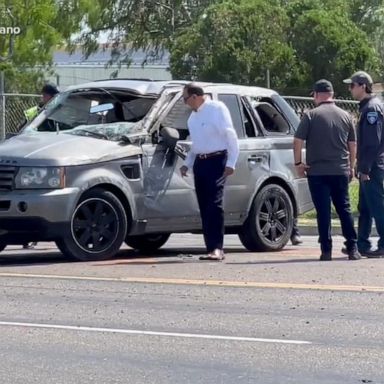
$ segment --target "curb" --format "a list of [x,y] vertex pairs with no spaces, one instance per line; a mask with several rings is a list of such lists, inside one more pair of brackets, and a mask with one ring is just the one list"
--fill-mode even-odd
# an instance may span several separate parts
[[[299,231],[301,235],[308,236],[318,236],[318,233],[317,226],[313,226],[299,225]],[[332,235],[337,235],[342,236],[342,231],[340,226],[335,226],[333,227],[332,228]],[[378,235],[375,226],[373,226],[372,229],[372,236],[373,236],[377,237]]]

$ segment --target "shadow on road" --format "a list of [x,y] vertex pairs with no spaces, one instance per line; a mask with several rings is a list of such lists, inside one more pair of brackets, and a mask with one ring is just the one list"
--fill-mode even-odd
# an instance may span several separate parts
[[[152,253],[141,253],[132,249],[122,249],[115,258],[98,262],[92,261],[94,266],[101,266],[105,263],[114,264],[123,264],[127,263],[134,265],[157,263],[169,264],[185,262],[187,258],[193,261],[192,256],[204,254],[204,251],[200,248],[174,249],[168,249],[164,248]],[[66,263],[75,263],[79,261],[67,258],[54,248],[37,248],[30,250],[17,249],[13,248],[5,251],[0,256],[0,266],[10,266],[47,265]],[[163,258],[176,258],[173,260],[160,260]]]
[[[193,247],[177,248],[173,247],[171,248],[163,248],[153,252],[141,253],[136,250],[128,248],[123,248],[115,258],[103,261],[92,261],[92,266],[119,265],[127,264],[132,265],[170,264],[191,263],[207,263],[207,261],[199,261],[198,256],[205,254],[205,247]],[[42,265],[48,265],[64,263],[73,263],[78,261],[67,258],[56,249],[51,247],[43,247],[27,250],[14,248],[4,251],[0,256],[0,266],[15,266]],[[241,262],[232,261],[230,262],[226,261],[225,264],[232,265],[262,265],[275,264],[319,262],[318,258],[313,258],[313,249],[298,249],[287,248],[281,251],[269,253],[258,252],[254,252],[255,258],[265,255],[272,255],[277,253],[285,258],[277,260],[260,260]],[[235,254],[245,254],[250,252],[241,247],[225,248],[226,255]],[[292,256],[303,256],[303,259],[292,258]],[[341,261],[343,259],[334,259]]]

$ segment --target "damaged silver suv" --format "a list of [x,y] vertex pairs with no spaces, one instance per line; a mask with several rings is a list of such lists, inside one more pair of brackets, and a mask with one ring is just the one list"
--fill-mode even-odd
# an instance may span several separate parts
[[[0,144],[0,251],[10,244],[22,244],[32,241],[54,241],[65,255],[80,260],[102,260],[115,256],[123,242],[144,252],[152,252],[164,245],[172,233],[181,232],[200,233],[201,225],[192,177],[181,178],[179,169],[190,146],[186,121],[191,111],[183,104],[182,89],[185,82],[171,81],[163,82],[119,79],[94,82],[71,88],[58,96],[18,135]],[[250,251],[276,251],[282,249],[290,238],[294,217],[312,208],[306,180],[297,177],[294,170],[292,152],[293,134],[299,119],[281,96],[269,89],[222,84],[202,83],[207,97],[223,101],[229,108],[240,141],[240,154],[235,174],[228,179],[225,193],[226,233],[238,234],[243,245]]]

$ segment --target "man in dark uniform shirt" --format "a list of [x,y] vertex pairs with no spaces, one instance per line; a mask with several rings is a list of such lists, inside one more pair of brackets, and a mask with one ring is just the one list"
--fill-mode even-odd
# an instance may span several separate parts
[[[357,260],[361,258],[357,248],[357,237],[351,212],[348,187],[355,162],[356,150],[356,143],[355,132],[351,116],[345,111],[335,105],[333,98],[333,85],[328,81],[323,79],[316,82],[313,89],[315,108],[305,113],[295,134],[294,143],[294,152],[295,164],[299,177],[307,174],[309,187],[314,205],[317,213],[317,220],[321,252],[320,261],[332,260],[331,213],[331,200],[334,205],[340,220],[349,260]],[[306,142],[306,164],[303,163],[302,154],[304,142]]]
[[[349,85],[349,89],[354,99],[359,101],[360,116],[357,128],[357,174],[360,182],[359,197],[359,202],[358,247],[363,256],[370,257],[384,257],[384,132],[383,125],[384,107],[382,102],[376,95],[372,94],[372,88],[373,82],[371,77],[367,72],[359,71],[352,75],[350,79],[343,80]],[[371,233],[372,221],[374,217],[377,231],[379,236],[378,247],[376,251],[371,251],[371,243],[369,239]]]

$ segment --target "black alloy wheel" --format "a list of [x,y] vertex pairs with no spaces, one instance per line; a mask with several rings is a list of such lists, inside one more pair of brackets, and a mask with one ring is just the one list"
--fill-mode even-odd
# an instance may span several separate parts
[[275,184],[271,184],[263,187],[257,195],[254,201],[248,217],[239,234],[240,239],[245,247],[251,251],[276,251],[280,250],[286,245],[290,238],[292,232],[294,216],[292,203],[289,194],[280,186]]
[[57,245],[64,254],[76,259],[84,261],[93,260],[104,260],[115,256],[124,240],[127,229],[127,220],[124,208],[118,198],[110,192],[99,189],[95,189],[88,192],[78,204],[73,213],[70,225],[70,236],[57,241]]

